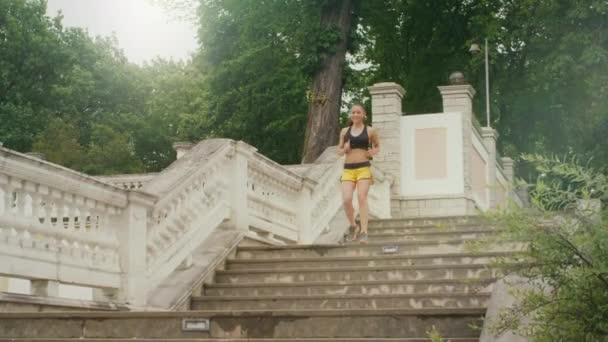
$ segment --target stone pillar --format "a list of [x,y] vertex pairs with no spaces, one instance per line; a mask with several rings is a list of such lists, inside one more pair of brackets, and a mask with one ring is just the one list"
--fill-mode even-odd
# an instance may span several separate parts
[[146,276],[147,216],[148,212],[152,207],[156,198],[147,194],[135,191],[128,191],[128,205],[123,211],[121,221],[118,226],[118,235],[120,243],[120,264],[122,272],[122,276],[121,287],[119,293],[120,300],[131,305],[142,306],[146,304],[148,290]]
[[379,169],[393,177],[394,181],[391,188],[391,194],[394,196],[400,196],[401,162],[401,148],[402,144],[401,129],[402,103],[402,99],[406,92],[400,85],[392,82],[376,83],[368,88],[372,98],[372,104],[373,126],[377,131],[380,139],[380,153],[374,158],[373,162]]
[[465,84],[456,84],[447,86],[439,86],[438,88],[442,96],[443,108],[444,113],[458,112],[462,113],[463,137],[463,162],[464,190],[465,195],[471,193],[471,162],[472,144],[471,137],[473,126],[473,99],[475,94],[475,90],[471,85]]
[[497,161],[496,142],[498,138],[498,132],[494,129],[490,127],[484,127],[481,129],[481,133],[483,140],[483,142],[488,152],[488,180],[487,184],[488,188],[488,200],[489,208],[495,208],[497,204],[496,202],[497,198],[496,193],[497,192],[496,185]]
[[303,185],[300,194],[298,206],[298,211],[297,215],[299,232],[298,241],[299,244],[312,244],[313,242],[312,209],[312,194],[314,187],[313,181],[307,178],[303,178]]
[[172,146],[174,147],[173,148],[176,152],[176,158],[179,159],[189,151],[194,145],[193,143],[189,142],[175,142]]
[[59,282],[52,280],[31,280],[31,294],[35,296],[48,297],[59,297]]
[[230,167],[229,187],[230,187],[229,199],[231,208],[230,209],[231,212],[229,222],[227,222],[227,226],[233,229],[244,231],[249,231],[249,214],[247,204],[247,196],[248,190],[247,186],[248,176],[248,161],[253,155],[258,150],[242,141],[235,142],[235,149]]

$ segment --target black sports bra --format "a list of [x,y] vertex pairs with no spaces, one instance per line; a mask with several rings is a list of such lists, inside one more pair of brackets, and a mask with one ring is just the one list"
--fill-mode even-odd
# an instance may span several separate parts
[[350,140],[350,145],[351,149],[362,149],[367,150],[370,146],[370,141],[367,129],[367,124],[363,130],[360,134],[356,136],[352,136],[351,131],[351,127],[348,128],[344,138],[345,142]]

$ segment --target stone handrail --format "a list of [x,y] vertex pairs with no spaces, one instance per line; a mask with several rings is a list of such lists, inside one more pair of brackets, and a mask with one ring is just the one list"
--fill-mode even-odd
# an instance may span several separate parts
[[152,179],[156,177],[157,173],[147,173],[143,174],[129,174],[119,175],[103,176],[99,176],[93,177],[100,181],[117,187],[126,190],[138,190],[142,188]]
[[[4,148],[0,149],[0,246],[0,274],[29,279],[46,279],[100,288],[114,300],[134,306],[144,306],[151,291],[186,261],[214,230],[221,226],[266,238],[267,242],[279,244],[294,243],[312,243],[341,208],[339,177],[342,167],[342,159],[323,164],[302,165],[304,169],[315,170],[315,175],[301,175],[267,158],[245,143],[224,139],[211,139],[200,142],[162,172],[155,175],[122,175],[115,177],[92,177]],[[370,208],[379,217],[390,217],[390,181],[378,170],[373,170],[377,183],[370,192]],[[142,185],[125,187],[139,190],[124,190],[124,184],[135,182]],[[25,262],[30,266],[16,269]]]
[[208,235],[228,217],[230,208],[228,189],[227,185],[229,181],[226,176],[230,167],[229,161],[234,155],[234,146],[230,140],[215,139],[199,143],[188,156],[177,161],[147,184],[143,189],[159,196],[159,200],[148,214],[145,248],[145,255],[138,257],[146,259],[146,271],[147,287],[152,288],[158,284],[182,263],[197,246],[201,244]]

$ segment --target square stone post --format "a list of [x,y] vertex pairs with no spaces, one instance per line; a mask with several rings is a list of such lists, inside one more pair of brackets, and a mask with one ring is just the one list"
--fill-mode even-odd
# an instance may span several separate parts
[[314,187],[314,182],[308,178],[304,178],[302,182],[302,187],[298,201],[297,223],[299,231],[298,242],[300,244],[310,244],[313,242],[313,238],[312,213],[312,195]]
[[122,272],[122,282],[119,294],[120,300],[126,303],[137,306],[142,306],[146,304],[148,289],[146,273],[147,266],[146,262],[147,250],[147,217],[156,199],[154,196],[144,193],[136,191],[129,191],[127,195],[128,199],[127,207],[123,210],[122,217],[118,226],[118,236],[120,244],[119,248],[120,252],[120,264]]
[[481,134],[483,139],[483,143],[488,151],[488,193],[488,200],[489,208],[495,208],[497,203],[496,202],[497,198],[496,194],[497,190],[496,187],[497,159],[496,142],[498,138],[498,132],[494,129],[490,127],[483,127],[481,130]]
[[471,162],[472,144],[471,137],[473,126],[473,99],[475,95],[475,90],[471,85],[465,84],[457,84],[459,85],[439,86],[438,88],[442,96],[443,108],[443,113],[462,112],[463,136],[463,162],[464,190],[464,194],[471,194]]
[[370,92],[372,101],[373,127],[377,130],[380,140],[380,151],[373,161],[374,165],[384,172],[393,177],[394,181],[391,188],[391,194],[394,196],[400,196],[401,162],[401,149],[403,144],[401,134],[402,99],[406,92],[399,84],[391,82],[386,82],[382,83],[377,83],[368,88]]
[[228,185],[230,189],[229,195],[230,209],[230,218],[226,225],[231,228],[242,231],[249,231],[249,215],[247,203],[247,199],[248,189],[247,185],[248,179],[248,161],[252,156],[258,150],[242,141],[235,142],[235,148],[229,172]]

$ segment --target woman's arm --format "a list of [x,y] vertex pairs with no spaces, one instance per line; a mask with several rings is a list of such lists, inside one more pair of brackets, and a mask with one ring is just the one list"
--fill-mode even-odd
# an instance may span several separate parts
[[343,128],[340,133],[339,139],[338,150],[338,155],[341,156],[342,156],[347,152],[344,145],[345,145],[344,136],[345,136],[346,128]]

